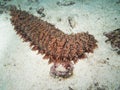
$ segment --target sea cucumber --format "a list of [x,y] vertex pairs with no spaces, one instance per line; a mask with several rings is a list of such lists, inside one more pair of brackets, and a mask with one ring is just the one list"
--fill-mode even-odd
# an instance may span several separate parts
[[72,62],[76,63],[79,59],[87,57],[86,56],[85,53],[93,52],[93,51],[97,46],[97,40],[94,38],[95,37],[87,32],[83,32],[75,34],[69,34],[71,35],[66,34],[54,26],[47,22],[42,20],[37,17],[32,15],[25,11],[19,10],[15,8],[10,10],[11,20],[12,25],[14,25],[14,28],[17,33],[17,34],[21,36],[25,42],[30,42],[30,46],[32,47],[32,50],[38,50],[38,53],[43,54],[45,54],[44,59],[49,59],[49,63],[69,65],[67,64]]

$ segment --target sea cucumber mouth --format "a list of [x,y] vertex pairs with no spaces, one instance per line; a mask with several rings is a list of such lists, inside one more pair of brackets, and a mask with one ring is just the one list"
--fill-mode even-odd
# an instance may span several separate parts
[[67,65],[59,64],[53,64],[55,65],[51,66],[50,71],[50,75],[55,78],[59,78],[59,77],[63,78],[67,78],[73,75],[73,70],[74,68],[72,63],[68,63]]

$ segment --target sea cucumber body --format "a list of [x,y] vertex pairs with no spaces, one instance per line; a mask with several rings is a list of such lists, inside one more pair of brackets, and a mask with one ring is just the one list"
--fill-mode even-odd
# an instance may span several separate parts
[[55,26],[50,24],[45,21],[42,20],[37,17],[30,14],[28,12],[15,9],[13,9],[10,14],[11,16],[11,21],[14,26],[14,28],[18,34],[22,37],[24,41],[26,41],[30,42],[30,46],[32,46],[32,50],[38,50],[38,53],[45,54],[44,58],[47,59],[45,58],[49,59],[49,63],[53,62],[54,63],[67,63],[71,61],[76,62],[80,59],[85,57],[85,53],[88,52],[93,52],[93,51],[97,46],[96,42],[97,42],[94,37],[87,32],[86,33],[84,32],[75,34],[71,34],[69,35],[64,33],[60,30],[55,27]]

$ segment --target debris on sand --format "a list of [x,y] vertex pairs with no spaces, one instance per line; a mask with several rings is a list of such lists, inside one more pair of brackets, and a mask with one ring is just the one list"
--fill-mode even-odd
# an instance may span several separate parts
[[112,47],[113,49],[114,47],[115,52],[116,50],[119,56],[120,54],[120,28],[118,29],[117,29],[108,33],[104,33],[104,34],[108,39],[104,42],[110,42]]
[[75,4],[75,2],[73,1],[60,1],[62,2],[58,1],[56,4],[59,6],[69,6]]

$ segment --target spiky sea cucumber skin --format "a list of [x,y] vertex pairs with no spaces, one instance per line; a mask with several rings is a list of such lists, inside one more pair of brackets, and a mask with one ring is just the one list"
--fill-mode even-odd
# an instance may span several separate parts
[[39,17],[33,16],[34,15],[28,13],[28,12],[16,9],[14,9],[10,11],[11,18],[11,22],[14,26],[14,28],[18,35],[20,35],[23,39],[24,41],[29,42],[30,42],[30,46],[32,46],[32,50],[38,50],[38,53],[45,54],[44,59],[49,59],[49,63],[68,63],[72,61],[75,63],[76,62],[80,59],[85,57],[85,53],[93,52],[93,51],[97,46],[96,42],[98,41],[96,40],[95,40],[94,36],[89,34],[87,31],[86,33],[84,32],[75,34],[71,34],[69,35],[64,33],[53,25],[52,25],[49,23],[38,18]]

